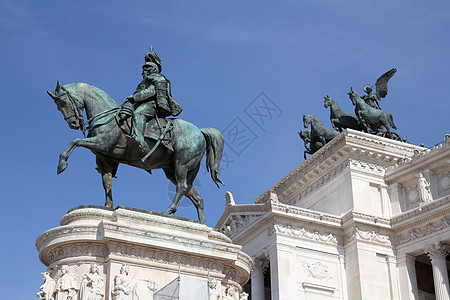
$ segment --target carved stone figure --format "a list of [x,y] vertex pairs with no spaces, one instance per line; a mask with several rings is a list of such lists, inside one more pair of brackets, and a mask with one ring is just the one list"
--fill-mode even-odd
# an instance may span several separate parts
[[102,276],[100,274],[98,266],[96,263],[92,263],[90,266],[89,272],[85,274],[81,282],[80,287],[79,295],[79,300],[100,300],[104,299],[105,288]]
[[41,273],[44,281],[40,288],[38,293],[36,294],[39,299],[40,300],[54,300],[53,294],[55,289],[55,281],[54,279],[50,277],[50,273],[48,272],[43,272],[45,273]]
[[302,262],[304,272],[310,277],[321,280],[326,279],[332,279],[332,275],[331,277],[328,272],[328,267],[324,265],[320,262],[312,263],[311,264],[305,261]]
[[153,46],[151,46],[150,51],[145,57],[145,62],[142,67],[143,71],[142,73],[143,79],[137,87],[135,92],[126,99],[133,104],[134,111],[133,116],[132,136],[136,141],[143,152],[148,153],[150,149],[144,139],[144,132],[146,124],[151,119],[157,117],[177,116],[181,113],[182,109],[180,105],[172,98],[170,82],[165,76],[161,74],[161,60],[153,50]]
[[227,191],[225,195],[225,206],[232,206],[236,205],[234,199],[234,198],[231,192]]
[[226,292],[226,298],[224,299],[230,300],[235,299],[236,293],[236,288],[234,286],[230,285],[226,288],[225,294]]
[[[219,171],[224,145],[224,139],[221,133],[213,128],[207,128],[199,129],[192,124],[180,119],[174,119],[154,118],[146,127],[143,140],[147,145],[146,149],[152,149],[145,155],[131,136],[127,120],[122,123],[119,116],[122,109],[113,99],[100,89],[84,83],[74,83],[61,86],[58,81],[55,91],[47,93],[51,96],[70,128],[85,130],[83,112],[84,108],[89,122],[89,137],[82,139],[74,139],[60,156],[57,171],[58,175],[68,167],[67,160],[76,147],[84,147],[90,150],[97,156],[97,169],[101,175],[105,192],[105,206],[113,207],[112,192],[112,179],[116,174],[119,163],[125,163],[145,170],[150,173],[152,169],[163,169],[167,178],[176,185],[176,192],[172,203],[163,213],[167,215],[175,213],[183,196],[189,198],[197,209],[199,221],[205,223],[203,199],[193,187],[193,183],[198,172],[203,155],[206,150],[206,158],[207,170],[211,172],[211,177],[218,187],[223,183],[219,177]],[[156,88],[164,80],[159,73],[152,74],[162,80],[157,84],[155,79],[144,79],[143,85],[154,91],[151,97],[147,91],[141,95],[142,90],[133,95],[134,101],[146,103],[145,107],[152,107],[152,103],[162,102],[163,97],[168,101],[171,115],[178,114],[181,108],[177,110],[171,100],[169,86]],[[165,117],[168,113],[158,113],[158,108],[154,111]],[[142,131],[135,126],[135,133]],[[159,64],[149,60],[149,64]],[[143,125],[137,120],[138,126]],[[137,119],[142,119],[135,114]]]
[[390,78],[394,76],[397,71],[394,67],[392,69],[388,71],[383,74],[377,79],[375,84],[376,88],[376,94],[372,94],[372,87],[368,84],[364,85],[363,90],[368,94],[361,97],[367,104],[373,108],[380,109],[379,100],[381,100],[381,98],[385,98],[387,94],[387,84]]
[[425,203],[432,202],[433,200],[430,188],[430,185],[426,178],[420,172],[419,176],[418,185],[418,190],[421,201]]
[[242,292],[240,295],[240,296],[239,300],[248,300],[248,298],[249,294],[245,292]]
[[120,274],[115,277],[114,282],[114,287],[112,293],[112,300],[139,300],[136,291],[136,285],[137,281],[135,277],[130,275],[129,274],[130,264],[123,264],[120,270]]
[[74,277],[69,273],[69,269],[68,265],[63,265],[61,268],[61,272],[62,274],[58,280],[57,280],[55,289],[54,294],[54,299],[57,300],[75,300],[75,296],[77,292],[77,290]]
[[221,297],[220,294],[218,286],[218,282],[216,278],[211,278],[208,283],[209,289],[209,300],[220,300]]

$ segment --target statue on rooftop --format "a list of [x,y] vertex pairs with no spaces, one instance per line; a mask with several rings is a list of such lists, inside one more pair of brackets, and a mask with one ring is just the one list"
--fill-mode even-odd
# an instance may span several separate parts
[[368,84],[364,85],[363,88],[367,95],[360,96],[371,108],[381,109],[379,102],[381,99],[386,97],[388,91],[387,86],[389,79],[393,77],[397,71],[395,68],[393,68],[383,74],[377,79],[375,84],[376,88],[376,92],[374,95],[372,92],[372,87]]
[[[307,153],[312,155],[339,134],[339,132],[333,129],[330,129],[324,126],[322,122],[316,117],[312,115],[303,115],[303,122],[304,128],[308,128],[311,124],[311,128],[309,132],[306,130],[298,132],[299,136],[304,140],[306,149],[304,153],[305,160]],[[309,141],[309,148],[306,146]]]

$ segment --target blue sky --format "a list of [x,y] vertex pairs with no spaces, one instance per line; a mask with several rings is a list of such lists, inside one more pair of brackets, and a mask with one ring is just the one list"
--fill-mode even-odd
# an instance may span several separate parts
[[[207,225],[214,226],[224,210],[224,195],[227,190],[232,192],[237,203],[249,203],[303,161],[303,146],[296,133],[303,127],[300,121],[302,114],[314,114],[329,128],[329,111],[323,107],[323,96],[329,94],[346,112],[354,112],[347,93],[351,87],[361,94],[364,83],[373,84],[378,76],[393,67],[399,70],[389,83],[389,94],[381,103],[382,108],[393,115],[399,134],[414,144],[424,143],[428,147],[440,142],[449,131],[449,102],[446,88],[450,79],[450,1],[183,1],[152,2],[136,1],[2,1],[0,5],[0,31],[2,39],[0,50],[1,79],[0,84],[3,93],[1,127],[3,131],[0,154],[3,159],[0,185],[2,245],[0,252],[3,269],[0,284],[3,299],[32,299],[41,284],[40,273],[46,269],[39,260],[34,243],[39,234],[58,225],[61,217],[72,207],[85,204],[104,204],[104,198],[100,175],[95,170],[95,157],[87,149],[77,148],[71,156],[68,169],[60,175],[55,175],[58,156],[73,138],[81,138],[81,132],[70,129],[45,91],[54,89],[58,79],[61,83],[85,82],[99,87],[120,103],[133,92],[141,77],[141,65],[151,43],[163,61],[163,73],[171,80],[173,97],[185,108],[180,117],[201,127],[213,127],[223,131],[227,143],[221,176],[226,186],[218,190],[205,171],[204,165],[196,181],[205,200]],[[115,204],[162,212],[168,207],[173,190],[160,170],[150,174],[121,164],[113,186]],[[264,100],[276,109],[261,120],[250,113]],[[237,127],[246,129],[247,137],[239,145],[228,132]],[[195,217],[194,207],[184,202],[176,215],[191,218]]]

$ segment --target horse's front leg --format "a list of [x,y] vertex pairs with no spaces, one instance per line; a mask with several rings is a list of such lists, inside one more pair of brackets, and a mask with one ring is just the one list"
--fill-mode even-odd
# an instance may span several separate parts
[[57,170],[57,174],[61,173],[68,167],[67,161],[74,149],[81,146],[94,151],[105,151],[107,148],[98,137],[85,138],[83,139],[77,138],[72,140],[69,144],[65,151],[61,153],[59,157],[59,161]]
[[113,207],[112,192],[112,178],[115,173],[117,170],[118,165],[111,160],[100,156],[96,156],[97,169],[100,174],[101,174],[102,178],[103,187],[105,192],[105,206],[108,207]]
[[356,114],[357,118],[359,121],[362,127],[363,131],[366,131],[364,132],[369,133],[368,127],[365,120],[364,119],[361,113],[361,111],[358,111]]

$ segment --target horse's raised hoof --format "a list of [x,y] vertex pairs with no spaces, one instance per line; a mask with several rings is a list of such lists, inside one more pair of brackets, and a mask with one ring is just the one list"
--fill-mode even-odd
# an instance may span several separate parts
[[175,213],[175,210],[174,210],[169,207],[168,209],[167,209],[163,212],[162,213],[163,215],[170,216],[170,215]]
[[107,203],[106,202],[105,207],[112,208],[113,207],[113,203]]
[[58,165],[57,172],[57,174],[59,174],[63,172],[68,166],[67,162],[63,161],[60,161]]

